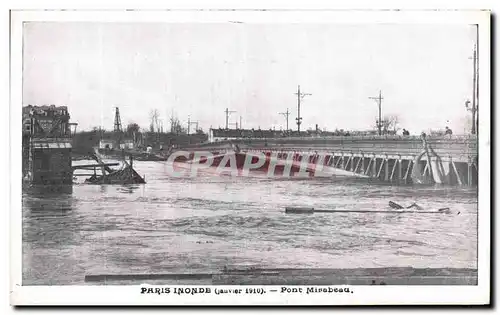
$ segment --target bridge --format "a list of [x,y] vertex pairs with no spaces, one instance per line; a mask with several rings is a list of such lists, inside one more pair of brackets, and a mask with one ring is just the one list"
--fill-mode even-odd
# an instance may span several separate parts
[[186,146],[180,149],[187,151],[201,150],[219,153],[232,150],[236,147],[243,152],[269,154],[273,152],[279,156],[294,154],[294,159],[301,161],[306,155],[311,163],[321,164],[365,175],[383,181],[398,183],[434,183],[456,185],[477,185],[478,154],[477,145],[477,139],[476,135],[458,136],[404,136],[392,135],[390,136],[351,136],[305,137],[259,138],[246,138],[226,140],[195,145]]

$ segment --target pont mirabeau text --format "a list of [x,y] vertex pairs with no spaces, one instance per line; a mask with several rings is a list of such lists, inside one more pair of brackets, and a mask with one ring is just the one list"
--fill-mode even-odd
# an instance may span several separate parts
[[348,287],[344,288],[340,288],[324,287],[310,287],[308,288],[307,289],[306,294],[315,293],[347,293],[351,292],[349,288]]
[[335,288],[331,287],[310,287],[306,288],[296,287],[281,287],[280,292],[281,293],[304,293],[304,288],[306,294],[319,293],[350,293],[354,292],[347,287],[342,288],[336,287]]

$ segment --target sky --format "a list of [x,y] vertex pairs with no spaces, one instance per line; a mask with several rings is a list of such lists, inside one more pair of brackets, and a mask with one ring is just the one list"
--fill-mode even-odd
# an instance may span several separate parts
[[225,108],[234,111],[228,120],[233,124],[241,119],[243,128],[285,128],[287,122],[281,113],[290,110],[289,127],[296,130],[297,104],[297,85],[304,92],[313,94],[303,99],[301,108],[302,130],[317,126],[328,129],[373,130],[378,112],[377,103],[370,98],[382,91],[382,115],[397,115],[400,126],[415,134],[431,129],[436,130],[449,126],[456,134],[469,131],[470,112],[466,111],[464,104],[472,95],[473,64],[471,59],[476,31],[470,25],[334,24],[159,23],[27,22],[23,31],[23,105],[55,104],[68,106],[72,121],[78,123],[78,130],[88,130],[100,126],[108,130],[113,130],[114,108],[119,106],[123,125],[134,122],[145,128],[149,127],[151,111],[157,109],[166,128],[172,113],[186,126],[188,120],[197,121],[204,130],[225,126]]

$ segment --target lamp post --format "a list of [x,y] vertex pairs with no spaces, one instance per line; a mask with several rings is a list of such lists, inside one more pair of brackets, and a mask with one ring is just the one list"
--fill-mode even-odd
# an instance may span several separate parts
[[477,132],[476,118],[477,114],[477,107],[474,101],[472,104],[472,106],[470,106],[470,100],[468,100],[465,102],[465,106],[467,110],[471,112],[472,116],[472,121],[471,134],[476,134]]
[[[75,136],[76,132],[76,130],[78,123],[69,123],[70,129],[70,136],[73,137]],[[71,130],[71,127],[73,127],[73,130]]]

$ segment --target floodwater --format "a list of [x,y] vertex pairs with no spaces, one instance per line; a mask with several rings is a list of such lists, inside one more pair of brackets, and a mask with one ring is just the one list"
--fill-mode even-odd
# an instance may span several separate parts
[[[194,178],[177,178],[168,176],[165,162],[137,162],[133,164],[139,174],[146,176],[147,185],[122,186],[77,184],[66,192],[48,192],[46,188],[24,190],[23,195],[23,285],[42,284],[84,284],[84,275],[146,273],[192,273],[217,272],[225,267],[288,268],[425,267],[477,268],[477,192],[476,188],[397,186],[369,183],[364,179],[335,178],[331,179],[288,179],[274,180],[258,177],[224,177],[207,174]],[[386,210],[389,199],[406,206],[414,202],[428,209],[450,207],[454,214],[332,213],[300,214],[284,214],[285,206],[312,206],[319,209],[366,210]]]

